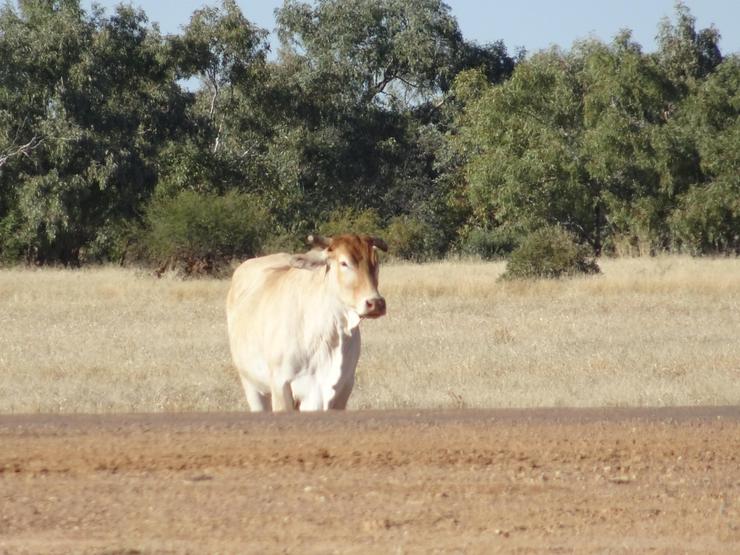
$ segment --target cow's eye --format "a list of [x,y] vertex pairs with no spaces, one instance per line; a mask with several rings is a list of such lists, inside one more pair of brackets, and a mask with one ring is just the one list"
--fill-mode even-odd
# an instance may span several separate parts
[[341,266],[345,268],[349,268],[349,265],[347,261],[343,260],[342,262],[341,260]]

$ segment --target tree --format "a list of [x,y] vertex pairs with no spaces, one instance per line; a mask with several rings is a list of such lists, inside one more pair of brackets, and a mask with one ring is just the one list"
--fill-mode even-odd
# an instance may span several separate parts
[[609,46],[594,42],[585,45],[579,54],[583,61],[582,81],[584,110],[584,131],[582,150],[590,186],[594,189],[596,230],[594,245],[598,251],[608,235],[611,241],[626,239],[648,247],[666,247],[665,218],[670,208],[674,191],[662,188],[661,173],[657,163],[658,151],[657,141],[662,127],[668,120],[668,111],[675,100],[669,81],[659,66],[641,52],[640,47],[631,41],[631,34],[625,30]]
[[688,86],[698,79],[706,77],[723,60],[718,45],[720,34],[714,26],[697,31],[695,27],[696,18],[692,16],[688,8],[682,1],[678,0],[675,5],[675,25],[667,17],[660,22],[657,38],[659,46],[657,56],[660,64],[677,86]]
[[246,19],[234,1],[226,0],[218,7],[206,7],[195,11],[182,34],[168,37],[168,47],[180,79],[197,80],[200,86],[195,95],[195,102],[187,112],[186,137],[165,144],[159,159],[159,175],[156,196],[171,198],[186,190],[222,195],[231,190],[250,193],[250,198],[256,199],[274,183],[273,173],[266,155],[272,142],[273,124],[270,113],[270,74],[266,59],[269,47],[266,41],[267,32]]
[[170,45],[177,59],[181,77],[198,77],[202,86],[200,93],[207,108],[207,116],[216,131],[212,146],[214,152],[218,151],[226,125],[226,115],[231,116],[238,112],[237,90],[242,94],[248,95],[258,90],[259,81],[265,77],[265,58],[269,47],[266,42],[267,32],[255,26],[245,18],[234,0],[223,0],[221,8],[207,6],[194,12],[182,36],[171,36]]
[[[625,30],[610,43],[583,40],[569,49],[510,56],[501,41],[482,45],[465,40],[449,7],[440,0],[287,0],[276,15],[281,47],[277,59],[268,59],[267,33],[246,19],[234,0],[197,10],[182,33],[163,37],[142,11],[120,5],[110,16],[96,6],[87,14],[78,0],[22,0],[0,7],[0,249],[0,260],[71,264],[116,258],[130,241],[140,241],[153,229],[151,215],[182,222],[198,213],[213,220],[198,228],[204,242],[222,218],[228,230],[245,205],[265,224],[254,228],[254,244],[268,250],[322,226],[371,224],[396,234],[396,250],[416,260],[436,256],[456,245],[493,257],[509,251],[537,230],[562,228],[598,253],[635,245],[648,250],[674,248],[699,253],[738,250],[740,182],[739,65],[738,56],[721,57],[716,28],[698,30],[686,5],[677,3],[675,16],[659,25],[659,51],[647,55]],[[279,239],[268,245],[257,235],[269,227]],[[194,93],[182,87],[183,79],[199,83]],[[218,253],[257,252],[217,248]],[[219,216],[229,205],[229,218]]]
[[561,224],[582,239],[593,239],[592,209],[594,192],[589,188],[579,147],[583,131],[582,94],[578,77],[579,65],[557,49],[537,54],[525,62],[520,63],[509,80],[500,85],[488,87],[472,74],[462,74],[455,90],[468,102],[458,121],[461,132],[457,142],[466,159],[464,171],[477,226],[488,228],[501,227],[516,235],[523,236],[540,227],[551,224]]
[[376,209],[386,222],[393,216],[413,213],[416,219],[439,222],[447,197],[448,180],[440,179],[441,166],[436,161],[446,147],[443,133],[450,120],[443,108],[451,81],[461,69],[481,65],[491,80],[500,80],[514,64],[501,43],[482,47],[464,42],[455,18],[441,0],[356,0],[350,1],[324,0],[312,5],[290,0],[276,13],[281,44],[279,76],[289,99],[285,121],[290,141],[280,153],[289,160],[299,199],[290,212],[304,215],[305,221],[320,220],[342,205],[360,210]]
[[[609,45],[593,40],[577,43],[568,53],[556,50],[540,53],[517,65],[510,80],[491,87],[479,73],[463,73],[454,87],[463,105],[458,121],[461,132],[456,142],[465,160],[464,174],[473,211],[473,228],[497,234],[500,244],[509,244],[511,236],[521,238],[539,228],[556,223],[590,244],[596,252],[625,245],[639,246],[640,250],[661,250],[686,240],[686,222],[678,225],[682,213],[693,223],[688,227],[705,226],[717,238],[712,244],[729,246],[735,219],[732,199],[738,137],[734,127],[737,117],[732,98],[733,70],[722,68],[714,30],[694,31],[694,21],[683,4],[677,4],[676,27],[666,20],[661,26],[661,51],[655,55],[646,55],[624,30]],[[689,215],[688,199],[703,205],[714,215],[713,224]],[[694,190],[710,182],[716,165],[726,166],[725,160],[732,161],[709,191]],[[703,124],[719,113],[722,124]]]
[[[108,19],[96,10],[89,17],[75,0],[58,1],[24,0],[17,10],[7,3],[0,13],[0,51],[5,61],[0,74],[0,136],[5,143],[0,150],[9,154],[1,170],[0,243],[4,258],[25,257],[28,261],[78,264],[85,256],[107,256],[115,241],[115,229],[123,222],[134,217],[153,189],[156,180],[155,161],[159,145],[177,135],[189,99],[175,83],[175,75],[164,54],[163,41],[156,28],[148,27],[144,13],[122,6]],[[12,156],[14,144],[23,146],[20,155]]]
[[678,119],[691,136],[696,150],[699,171],[694,175],[695,180],[680,197],[678,205],[670,219],[676,245],[694,253],[740,252],[740,57],[734,55],[725,59],[698,87],[696,93],[688,97],[682,105]]
[[462,38],[456,21],[445,4],[438,0],[384,0],[380,2],[372,0],[320,0],[313,9],[309,4],[290,0],[277,13],[278,32],[284,49],[293,54],[301,53],[314,79],[322,81],[326,92],[350,96],[355,103],[375,102],[404,105],[424,101],[439,90],[441,80],[449,74],[453,66],[455,55],[462,43]]

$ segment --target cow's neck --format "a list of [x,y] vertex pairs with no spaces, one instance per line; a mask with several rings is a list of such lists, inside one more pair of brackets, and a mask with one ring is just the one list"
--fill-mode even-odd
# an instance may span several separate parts
[[313,277],[316,281],[316,288],[320,298],[316,310],[323,313],[319,319],[327,323],[332,322],[332,326],[339,328],[346,335],[351,335],[352,331],[359,326],[360,318],[355,310],[345,305],[340,299],[339,292],[334,280],[336,276],[332,276],[331,271],[320,270],[315,272]]

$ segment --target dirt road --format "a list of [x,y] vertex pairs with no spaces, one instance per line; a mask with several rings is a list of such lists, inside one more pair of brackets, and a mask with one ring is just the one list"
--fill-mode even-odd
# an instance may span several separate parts
[[15,553],[496,553],[605,553],[740,553],[740,407],[654,410],[574,410],[419,412],[350,412],[341,414],[283,415],[214,414],[0,417],[0,552]]

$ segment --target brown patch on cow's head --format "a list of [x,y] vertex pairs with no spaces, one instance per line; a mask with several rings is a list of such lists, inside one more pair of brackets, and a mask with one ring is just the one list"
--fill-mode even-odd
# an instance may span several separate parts
[[360,317],[376,318],[385,314],[386,308],[385,299],[378,293],[379,265],[378,250],[387,251],[387,246],[383,240],[369,235],[344,234],[331,237],[309,236],[308,242],[316,248],[311,252],[293,257],[291,266],[312,269],[325,266],[329,279],[335,280],[341,301],[356,311]]

